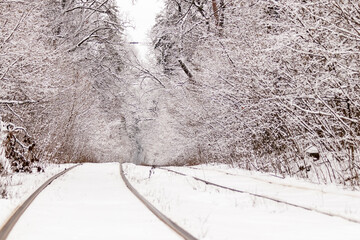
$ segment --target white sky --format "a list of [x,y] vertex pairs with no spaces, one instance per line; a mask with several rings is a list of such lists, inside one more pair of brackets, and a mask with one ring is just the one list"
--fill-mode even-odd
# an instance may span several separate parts
[[[151,41],[148,35],[151,28],[155,23],[155,18],[157,14],[161,11],[163,4],[163,0],[116,0],[120,10],[131,23],[134,28],[131,27],[127,28],[127,33],[129,41],[133,41],[146,43]],[[135,45],[139,53],[139,57],[142,59],[146,58],[148,46],[144,45]]]

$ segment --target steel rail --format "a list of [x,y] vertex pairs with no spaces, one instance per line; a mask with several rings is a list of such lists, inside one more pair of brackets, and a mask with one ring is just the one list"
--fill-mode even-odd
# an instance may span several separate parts
[[198,240],[188,232],[182,228],[177,224],[167,217],[156,208],[139,193],[131,184],[126,177],[123,170],[122,164],[120,162],[120,173],[122,178],[124,182],[128,188],[145,206],[155,215],[164,223],[174,231],[182,237],[187,240]]
[[241,190],[214,183],[200,178],[183,173],[174,170],[168,169],[161,167],[157,167],[157,169],[159,169],[183,176],[190,177],[196,180],[204,183],[207,185],[215,186],[216,187],[239,193],[246,194],[256,197],[266,199],[275,202],[288,205],[294,207],[309,211],[312,211],[321,214],[333,217],[337,217],[351,222],[360,224],[360,220],[355,219],[344,216],[340,214],[331,213],[321,210],[293,203],[287,202],[287,201],[264,195],[250,192],[249,191]]
[[78,164],[76,165],[71,167],[55,175],[49,179],[44,183],[29,197],[27,199],[23,204],[18,207],[4,225],[1,227],[0,232],[0,240],[6,240],[9,234],[21,216],[26,210],[38,195],[49,185],[56,179],[61,176],[67,172],[80,165],[82,164]]
[[[360,199],[360,195],[356,195],[351,193],[344,193],[340,194],[336,192],[327,190],[322,190],[315,188],[308,187],[302,186],[293,186],[295,185],[281,183],[269,180],[265,180],[258,177],[239,174],[226,172],[227,171],[212,169],[206,169],[210,171],[211,171],[225,174],[230,176],[246,178],[255,180],[261,182],[273,185],[276,185],[289,188],[306,190],[309,191],[318,192],[326,194],[336,195],[345,196],[353,198],[357,198]],[[193,169],[199,171],[203,171],[203,169],[191,166],[188,168]]]

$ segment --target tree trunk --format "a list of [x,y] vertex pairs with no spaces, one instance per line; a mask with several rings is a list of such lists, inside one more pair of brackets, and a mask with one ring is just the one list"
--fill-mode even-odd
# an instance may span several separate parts
[[212,6],[215,19],[215,22],[216,26],[219,26],[219,13],[217,5],[216,0],[212,0]]
[[224,0],[220,0],[220,13],[219,26],[222,30],[224,26],[225,16],[225,5]]
[[192,80],[193,76],[187,67],[183,62],[182,60],[178,60],[180,64],[181,67],[185,73],[189,78],[190,80],[191,78]]

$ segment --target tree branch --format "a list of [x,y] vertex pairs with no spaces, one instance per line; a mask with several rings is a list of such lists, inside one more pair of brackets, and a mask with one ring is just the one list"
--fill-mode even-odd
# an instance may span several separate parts
[[81,40],[78,44],[68,51],[70,52],[74,51],[77,48],[81,46],[81,45],[92,37],[93,37],[95,33],[101,30],[107,30],[107,29],[111,30],[113,28],[107,27],[100,27],[102,28],[98,28],[96,29],[92,32],[86,37]]
[[307,113],[312,114],[324,116],[330,117],[333,116],[337,118],[342,120],[346,120],[351,122],[354,123],[358,123],[359,121],[355,119],[349,118],[344,116],[340,116],[337,114],[333,112],[334,113],[329,113],[318,111],[314,111],[305,109],[293,103],[291,105],[295,107],[297,109]]
[[26,11],[24,12],[23,13],[21,17],[14,28],[8,36],[4,41],[4,42],[8,42],[13,35],[14,33],[19,27],[21,23],[25,17],[25,16],[27,12]]
[[30,104],[37,103],[37,101],[31,100],[20,101],[14,100],[0,100],[0,104],[7,105],[5,104],[12,105],[17,105]]
[[5,71],[0,78],[0,80],[3,80],[6,75],[12,66],[14,66],[21,58],[20,56],[19,58],[15,60],[12,64],[11,63]]
[[187,67],[183,62],[183,61],[179,59],[178,61],[181,67],[187,76],[191,79],[193,78],[193,76],[189,69]]
[[106,13],[106,11],[100,10],[95,8],[83,6],[76,6],[78,7],[73,7],[75,8],[65,10],[63,13],[67,13],[75,10],[80,9],[90,10],[102,13]]

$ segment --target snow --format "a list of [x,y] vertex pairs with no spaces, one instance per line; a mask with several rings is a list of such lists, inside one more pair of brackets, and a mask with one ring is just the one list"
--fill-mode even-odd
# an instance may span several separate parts
[[[204,179],[215,183],[255,194],[259,194],[339,216],[333,217],[314,211],[310,211],[250,195],[218,188],[198,181],[188,176],[184,177],[158,168],[152,169],[148,167],[125,163],[123,167],[127,178],[141,194],[168,217],[199,239],[274,239],[278,240],[328,239],[357,239],[360,234],[360,224],[349,221],[344,218],[360,221],[360,192],[347,190],[335,185],[320,185],[293,178],[282,178],[264,173],[252,172],[234,168],[224,165],[202,165],[191,167],[170,167],[166,168]],[[79,166],[57,179],[40,194],[25,212],[10,234],[8,239],[149,239],[179,239],[178,235],[160,221],[127,189],[120,176],[118,163],[89,164]],[[0,224],[4,222],[14,209],[48,178],[54,174],[63,170],[66,166],[53,165],[47,167],[46,173],[23,174],[12,175],[9,188],[9,199],[0,199]]]
[[319,151],[315,146],[311,146],[305,150],[307,151],[305,152],[310,153],[319,153]]
[[202,167],[197,170],[194,169],[186,170],[187,173],[202,178],[206,178],[206,180],[230,187],[247,191],[252,193],[261,194],[268,196],[275,196],[272,194],[276,193],[275,198],[316,210],[340,216],[344,218],[349,218],[354,220],[360,222],[360,192],[346,191],[334,185],[317,185],[304,182],[289,178],[282,179],[271,177],[258,173],[252,173],[245,171],[237,170],[236,176],[227,174],[223,177],[224,172],[218,172],[216,167]]
[[50,185],[38,196],[20,219],[10,234],[8,239],[14,239],[18,240],[25,239],[54,239],[108,239],[179,239],[179,236],[152,214],[126,187],[121,178],[119,168],[119,163],[106,163],[104,164],[85,164],[70,171],[56,180]]
[[[298,208],[245,194],[238,193],[217,188],[197,181],[192,178],[178,175],[159,169],[155,169],[149,178],[150,168],[131,164],[124,164],[124,170],[135,188],[166,215],[199,239],[274,239],[278,240],[285,239],[359,239],[360,225],[338,217],[332,217],[319,213]],[[282,179],[278,177],[221,166],[197,166],[198,170],[187,167],[171,167],[171,169],[185,173],[194,175],[212,182],[258,194],[262,194],[286,201],[351,218],[359,221],[360,205],[360,193],[345,190],[337,186],[327,186],[311,184],[300,180],[288,178]]]
[[21,173],[13,174],[6,176],[1,176],[0,178],[1,182],[6,184],[7,195],[7,199],[0,199],[0,226],[2,226],[20,204],[23,202],[38,188],[48,179],[54,175],[73,165],[74,164],[64,164],[60,165],[54,164],[50,164],[43,167],[45,168],[44,172],[38,172],[34,171],[32,174],[26,173]]

